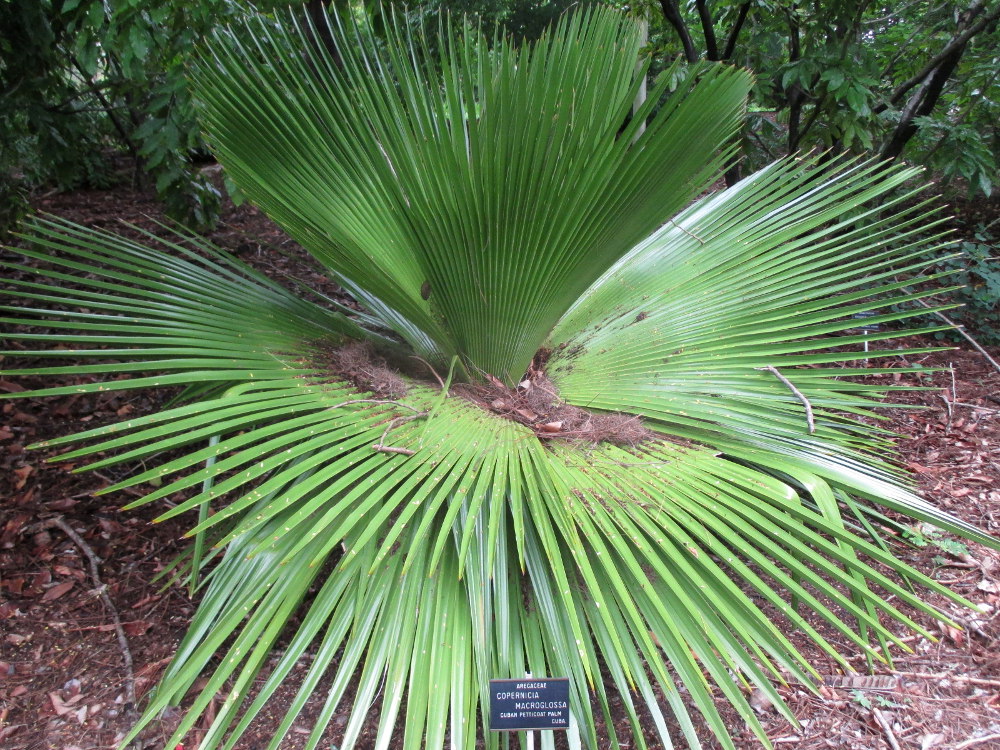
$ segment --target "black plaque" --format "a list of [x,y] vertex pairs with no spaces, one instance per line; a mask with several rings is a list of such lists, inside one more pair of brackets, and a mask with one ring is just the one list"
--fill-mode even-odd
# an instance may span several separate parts
[[514,680],[490,680],[490,716],[489,727],[491,731],[564,730],[569,727],[569,678],[523,678]]
[[[866,332],[878,331],[881,327],[877,324],[869,324],[861,322],[855,327],[860,330]],[[865,311],[863,312],[855,313],[852,317],[857,320],[862,321],[868,318],[874,317],[877,313],[874,311]]]

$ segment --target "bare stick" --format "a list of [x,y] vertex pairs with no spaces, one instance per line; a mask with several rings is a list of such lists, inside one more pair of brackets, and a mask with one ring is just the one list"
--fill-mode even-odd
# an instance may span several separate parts
[[962,682],[971,684],[988,686],[993,687],[1000,687],[1000,680],[994,680],[968,677],[956,676],[946,673],[933,673],[917,672],[897,671],[893,674],[900,676],[939,680],[946,679],[952,682]]
[[395,453],[405,455],[414,455],[414,451],[403,448],[398,448],[384,445],[385,440],[391,430],[398,426],[417,419],[427,416],[429,414],[425,411],[412,416],[406,416],[396,417],[390,420],[378,442],[372,446],[374,451],[386,453]]
[[804,406],[810,435],[815,432],[815,424],[812,406],[804,394],[800,391],[784,376],[773,366],[769,366],[754,368],[759,371],[767,371],[774,375],[785,385],[786,385]]
[[957,745],[955,745],[954,750],[962,750],[994,740],[1000,739],[1000,733],[994,733],[988,735],[967,740]]
[[673,226],[696,240],[701,244],[706,244],[706,241],[696,235],[682,226],[678,224],[672,219],[667,219]]
[[979,411],[982,411],[995,414],[1000,412],[1000,410],[969,403],[961,402],[952,402],[952,406],[968,408]]
[[431,364],[421,357],[412,354],[411,358],[415,359],[424,364],[428,368],[444,391],[445,385],[444,380],[440,376],[435,369]]
[[947,409],[948,419],[947,429],[951,429],[953,414],[952,402],[944,395],[938,394],[938,396],[945,404]]
[[415,451],[400,447],[382,445],[381,443],[372,444],[372,449],[378,452],[390,454],[398,454],[410,456],[415,455]]
[[893,750],[901,750],[899,743],[892,730],[891,725],[882,712],[877,708],[872,708],[872,713],[877,722],[882,729],[888,743]]
[[125,667],[126,677],[125,681],[126,697],[128,705],[127,709],[130,713],[134,711],[137,703],[133,662],[126,635],[117,611],[107,592],[107,587],[100,578],[99,567],[102,561],[84,540],[60,515],[42,521],[34,525],[35,530],[58,528],[83,552],[90,564],[91,576],[102,602],[111,616]]
[[1000,373],[1000,364],[970,335],[965,331],[963,327],[957,324],[941,312],[933,309],[932,307],[921,299],[915,300],[926,308],[931,310],[932,312],[951,326],[962,336],[974,346],[992,365]]

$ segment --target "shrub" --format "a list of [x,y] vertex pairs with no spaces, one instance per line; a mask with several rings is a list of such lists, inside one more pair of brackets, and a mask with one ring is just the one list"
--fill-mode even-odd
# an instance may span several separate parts
[[[192,78],[209,138],[233,180],[318,258],[365,310],[309,303],[197,238],[181,235],[166,251],[46,218],[34,222],[24,255],[46,261],[40,282],[12,281],[20,297],[55,305],[19,314],[51,332],[14,335],[65,347],[29,354],[70,359],[68,363],[21,373],[107,375],[101,382],[47,389],[46,394],[183,385],[185,399],[157,413],[48,442],[78,445],[61,458],[92,457],[90,468],[162,454],[170,457],[106,490],[154,482],[140,504],[188,492],[164,517],[197,512],[192,552],[174,571],[203,591],[198,613],[135,732],[207,677],[169,746],[224,692],[202,747],[231,747],[306,652],[313,657],[270,747],[277,748],[308,700],[320,701],[311,748],[353,688],[353,705],[340,747],[354,747],[370,707],[379,704],[378,747],[400,730],[403,748],[475,747],[486,719],[488,679],[535,674],[571,677],[572,746],[598,747],[592,697],[606,720],[616,693],[641,747],[640,704],[667,747],[673,732],[698,745],[689,710],[699,711],[724,747],[734,747],[714,701],[723,695],[766,745],[745,689],[757,687],[791,720],[771,680],[810,681],[816,674],[785,633],[800,630],[846,670],[851,665],[819,632],[827,626],[873,660],[902,639],[897,624],[925,633],[911,611],[945,617],[911,592],[910,584],[963,600],[895,558],[877,535],[885,508],[995,547],[996,541],[920,499],[892,462],[886,436],[865,417],[891,387],[845,377],[839,364],[878,356],[885,333],[853,335],[854,313],[874,311],[873,325],[907,317],[892,306],[914,298],[892,274],[921,266],[927,206],[887,210],[912,172],[859,162],[822,167],[809,158],[776,163],[727,190],[700,198],[728,161],[750,82],[745,72],[716,65],[662,77],[638,115],[629,116],[642,73],[637,26],[605,8],[575,12],[531,47],[446,29],[436,51],[390,16],[384,43],[349,21],[331,30],[336,57],[291,19],[261,18],[222,32],[202,50]],[[267,658],[295,619],[276,664]]]

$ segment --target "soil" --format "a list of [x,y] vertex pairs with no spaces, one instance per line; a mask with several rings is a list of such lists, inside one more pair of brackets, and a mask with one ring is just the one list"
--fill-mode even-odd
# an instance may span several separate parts
[[[181,548],[184,519],[152,524],[162,504],[121,511],[130,491],[109,497],[95,493],[141,467],[74,474],[72,463],[44,463],[45,453],[25,451],[31,443],[158,408],[171,394],[124,392],[0,402],[0,722],[0,747],[10,750],[101,750],[115,748],[135,717],[123,658],[130,655],[138,704],[161,675],[195,608],[186,591],[156,579]],[[854,660],[860,675],[845,675],[803,639],[795,639],[827,680],[818,696],[794,683],[780,690],[802,725],[792,728],[762,699],[752,699],[775,746],[795,750],[831,748],[910,750],[1000,748],[1000,556],[975,544],[961,544],[925,531],[926,546],[900,548],[906,560],[976,604],[980,613],[962,609],[940,597],[935,601],[960,627],[940,626],[918,617],[938,638],[907,637],[912,653],[895,653],[893,666],[879,665],[869,675],[861,658]],[[965,346],[931,354],[899,354],[888,366],[926,368],[921,372],[879,376],[896,384],[925,387],[896,399],[924,409],[884,410],[904,464],[916,475],[924,496],[989,533],[1000,534],[1000,373],[978,350]],[[299,282],[336,294],[321,272],[294,243],[252,206],[228,207],[211,239],[280,281]],[[123,219],[155,231],[160,209],[152,197],[121,187],[45,196],[36,201],[37,208],[93,226],[118,227]],[[237,747],[245,750],[264,748],[281,715],[280,704],[289,693],[278,696]],[[179,716],[167,715],[131,747],[160,750]],[[758,747],[733,711],[720,704],[739,748]],[[0,392],[20,391],[42,385],[39,378],[0,379]],[[336,716],[322,746],[336,746],[347,715]],[[299,748],[306,737],[307,715],[282,747]],[[360,747],[370,747],[377,716],[373,716]],[[628,728],[620,705],[612,712],[616,727]],[[203,726],[186,737],[183,747],[195,747]],[[835,645],[844,643],[835,633],[824,632]],[[718,747],[705,730],[706,746]]]

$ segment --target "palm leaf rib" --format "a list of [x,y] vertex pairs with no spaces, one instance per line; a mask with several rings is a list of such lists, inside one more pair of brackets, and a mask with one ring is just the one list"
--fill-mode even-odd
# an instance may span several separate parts
[[[330,19],[341,65],[312,42],[319,35],[290,16],[250,19],[206,42],[191,73],[207,133],[231,178],[319,260],[366,312],[305,300],[198,238],[178,233],[158,248],[46,217],[29,224],[16,262],[4,319],[29,366],[1,372],[69,378],[32,396],[181,385],[181,398],[159,412],[45,442],[88,470],[169,453],[170,457],[104,491],[154,484],[133,506],[185,493],[160,519],[196,512],[196,550],[174,562],[172,574],[200,589],[201,603],[182,644],[127,743],[169,706],[192,701],[169,746],[174,746],[223,693],[202,748],[233,748],[286,681],[299,685],[269,747],[277,749],[308,705],[318,718],[305,746],[319,748],[334,715],[350,712],[337,746],[354,747],[371,719],[378,748],[498,748],[504,740],[488,728],[490,678],[563,675],[571,679],[570,747],[646,746],[646,729],[665,747],[700,746],[698,715],[726,748],[736,747],[716,701],[727,700],[765,746],[768,740],[746,696],[759,689],[789,718],[774,684],[791,680],[810,686],[819,676],[788,634],[798,630],[846,670],[851,664],[826,632],[875,660],[942,613],[912,592],[911,585],[966,605],[944,586],[897,560],[879,533],[882,507],[997,548],[997,541],[919,498],[895,463],[874,410],[893,389],[847,376],[883,373],[877,365],[845,370],[843,364],[887,354],[881,342],[900,332],[857,333],[855,313],[876,310],[875,323],[896,323],[922,294],[897,278],[919,271],[918,257],[936,237],[934,212],[904,189],[914,173],[864,162],[824,165],[814,156],[776,163],[729,189],[699,198],[726,163],[750,82],[744,72],[720,66],[669,71],[636,118],[629,114],[641,77],[638,29],[611,9],[571,13],[535,45],[522,47],[444,22],[432,40],[391,12],[380,37],[363,20]],[[342,365],[350,355],[391,374],[398,387],[387,393]],[[616,701],[628,716],[628,737],[618,735],[611,707]]]

